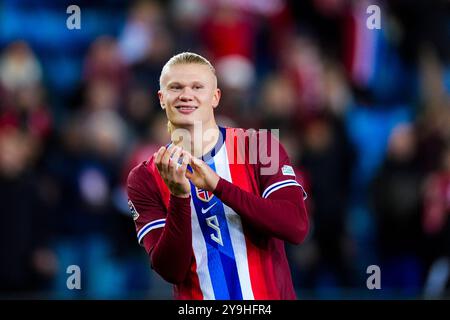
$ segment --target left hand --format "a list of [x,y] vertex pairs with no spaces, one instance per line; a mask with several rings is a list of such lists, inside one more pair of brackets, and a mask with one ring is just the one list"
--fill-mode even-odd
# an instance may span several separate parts
[[198,188],[213,192],[215,189],[220,179],[219,175],[215,172],[203,161],[189,154],[190,164],[194,172],[190,172],[188,169],[186,172],[186,177]]

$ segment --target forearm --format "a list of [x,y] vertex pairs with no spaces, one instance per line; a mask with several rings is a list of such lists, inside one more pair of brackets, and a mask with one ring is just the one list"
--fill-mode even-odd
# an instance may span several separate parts
[[272,194],[270,199],[265,199],[245,191],[225,180],[221,178],[214,192],[223,202],[237,212],[245,222],[261,232],[292,243],[301,243],[304,239],[308,230],[308,219],[302,192],[300,188],[283,188]]
[[190,198],[180,198],[172,196],[170,197],[168,213],[166,220],[166,224],[160,237],[150,254],[151,263],[155,271],[159,274],[167,281],[176,284],[182,282],[185,278],[190,267],[192,256],[191,210],[190,205]]

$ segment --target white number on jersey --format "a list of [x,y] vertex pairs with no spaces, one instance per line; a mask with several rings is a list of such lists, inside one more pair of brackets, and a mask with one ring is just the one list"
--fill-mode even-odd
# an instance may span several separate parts
[[206,218],[207,224],[210,227],[215,231],[217,235],[216,235],[213,233],[210,234],[212,240],[223,246],[223,242],[222,240],[220,228],[218,220],[216,215]]

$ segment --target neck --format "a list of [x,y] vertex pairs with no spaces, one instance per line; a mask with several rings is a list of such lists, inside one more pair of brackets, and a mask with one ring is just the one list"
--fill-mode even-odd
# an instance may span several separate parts
[[176,145],[181,147],[190,153],[194,156],[199,158],[209,152],[216,144],[218,140],[220,133],[219,129],[214,120],[212,123],[208,124],[198,122],[194,125],[190,126],[176,126],[172,124],[173,128],[171,136],[172,142]]

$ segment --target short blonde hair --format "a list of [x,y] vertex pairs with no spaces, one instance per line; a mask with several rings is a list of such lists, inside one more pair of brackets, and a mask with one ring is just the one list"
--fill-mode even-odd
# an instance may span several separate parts
[[162,76],[170,66],[184,64],[199,64],[208,66],[211,71],[215,76],[217,74],[216,73],[215,69],[209,60],[198,54],[190,52],[182,52],[170,58],[163,67],[161,73],[159,81],[160,85],[160,89],[161,87],[161,80]]

